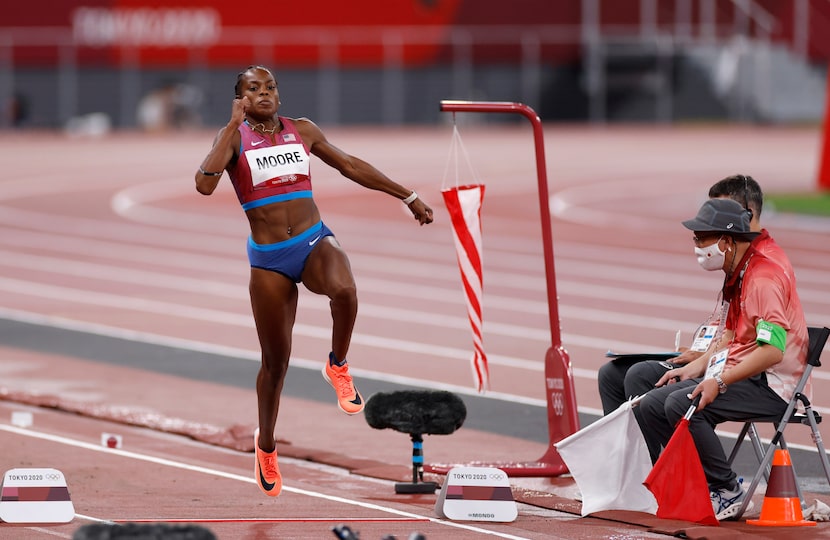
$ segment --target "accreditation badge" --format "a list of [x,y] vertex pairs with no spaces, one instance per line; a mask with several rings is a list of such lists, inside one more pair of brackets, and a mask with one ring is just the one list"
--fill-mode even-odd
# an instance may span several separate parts
[[708,348],[715,336],[719,327],[716,325],[702,325],[698,330],[690,349],[697,352],[705,352]]
[[728,355],[728,349],[721,349],[710,357],[704,377],[704,379],[709,379],[721,374],[725,366]]

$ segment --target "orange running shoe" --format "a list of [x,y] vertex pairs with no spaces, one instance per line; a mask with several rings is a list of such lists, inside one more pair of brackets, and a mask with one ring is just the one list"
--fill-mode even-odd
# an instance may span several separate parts
[[339,408],[346,413],[352,415],[359,413],[364,409],[364,400],[353,383],[352,377],[349,373],[347,363],[342,366],[332,365],[331,362],[327,362],[322,371],[322,373],[327,382],[334,388],[337,395]]
[[259,445],[259,427],[254,431],[255,455],[255,477],[258,485],[262,492],[271,497],[276,497],[281,493],[282,481],[278,466],[276,449],[272,452],[266,452],[262,450]]

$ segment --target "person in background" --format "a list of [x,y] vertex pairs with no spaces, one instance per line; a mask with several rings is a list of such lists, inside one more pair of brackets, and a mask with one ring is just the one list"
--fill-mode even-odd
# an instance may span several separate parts
[[331,231],[323,222],[312,195],[310,156],[314,155],[352,181],[366,188],[383,192],[401,201],[420,225],[433,222],[433,211],[415,192],[393,181],[369,163],[347,153],[330,143],[319,127],[307,118],[288,118],[278,114],[280,103],[277,81],[270,70],[261,66],[251,66],[238,74],[229,123],[220,130],[195,176],[196,190],[205,195],[213,194],[223,173],[227,171],[250,225],[247,249],[251,268],[249,291],[256,328],[262,352],[262,363],[257,377],[258,427],[254,434],[255,452],[255,476],[261,490],[268,496],[279,496],[282,484],[278,466],[274,431],[278,414],[280,397],[289,361],[300,282],[311,292],[329,297],[332,322],[331,350],[321,372],[335,390],[339,407],[348,414],[356,414],[363,410],[364,401],[349,372],[347,356],[358,307],[355,283],[347,256]]
[[162,132],[200,127],[201,122],[198,110],[204,100],[203,93],[195,86],[183,83],[166,82],[158,88],[144,96],[139,102],[136,113],[136,120],[139,127],[148,132]]
[[749,210],[731,199],[709,199],[701,208],[695,218],[682,222],[692,232],[698,262],[707,271],[724,271],[723,299],[730,304],[722,338],[716,336],[714,343],[720,344],[713,355],[703,355],[681,367],[666,371],[652,390],[646,393],[634,411],[649,448],[666,446],[677,423],[699,395],[700,401],[689,425],[709,486],[714,513],[719,521],[735,517],[746,495],[728,461],[714,427],[723,422],[763,418],[780,418],[786,409],[798,381],[804,373],[809,342],[806,323],[794,276],[778,262],[755,247],[752,242],[762,233],[751,232]]
[[[629,361],[612,360],[603,365],[598,372],[598,387],[604,415],[614,411],[626,400],[642,395],[651,390],[666,371],[682,366],[701,356],[709,356],[721,345],[712,341],[723,315],[723,306],[720,298],[713,312],[700,326],[697,333],[704,334],[693,341],[690,347],[682,349],[679,355],[670,361],[652,360],[633,363]],[[736,174],[724,178],[711,186],[708,195],[710,199],[728,198],[740,203],[750,215],[750,231],[760,233],[752,242],[753,248],[780,264],[788,275],[793,276],[792,266],[786,254],[765,229],[761,228],[760,219],[763,207],[763,192],[758,182],[748,175]],[[652,457],[655,461],[659,449],[652,449]]]
[[26,127],[30,119],[29,103],[25,96],[21,93],[15,92],[9,99],[5,106],[5,123],[14,128],[19,128]]

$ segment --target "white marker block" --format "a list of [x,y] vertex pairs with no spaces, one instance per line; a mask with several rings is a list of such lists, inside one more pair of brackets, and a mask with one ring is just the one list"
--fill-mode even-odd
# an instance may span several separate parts
[[101,434],[101,445],[110,448],[115,448],[120,449],[122,446],[122,442],[123,440],[121,435],[111,434],[105,432]]
[[515,520],[518,514],[518,509],[514,499],[507,474],[500,469],[489,467],[454,467],[448,473],[436,502],[435,511],[438,516],[452,520],[473,521],[511,522]]
[[11,415],[11,424],[17,427],[26,428],[32,426],[33,422],[33,416],[31,412],[25,411],[13,411]]
[[65,478],[61,471],[51,468],[19,468],[8,470],[4,475],[0,492],[0,520],[9,523],[67,523],[73,520],[75,514]]

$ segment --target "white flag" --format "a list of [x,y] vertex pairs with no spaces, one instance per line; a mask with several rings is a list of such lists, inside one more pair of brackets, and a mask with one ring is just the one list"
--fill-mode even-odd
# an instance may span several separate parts
[[582,516],[605,510],[630,510],[656,514],[657,503],[653,495],[643,484],[652,467],[647,447],[631,407],[637,401],[628,401],[613,412],[555,444],[557,450],[574,478],[582,496]]

